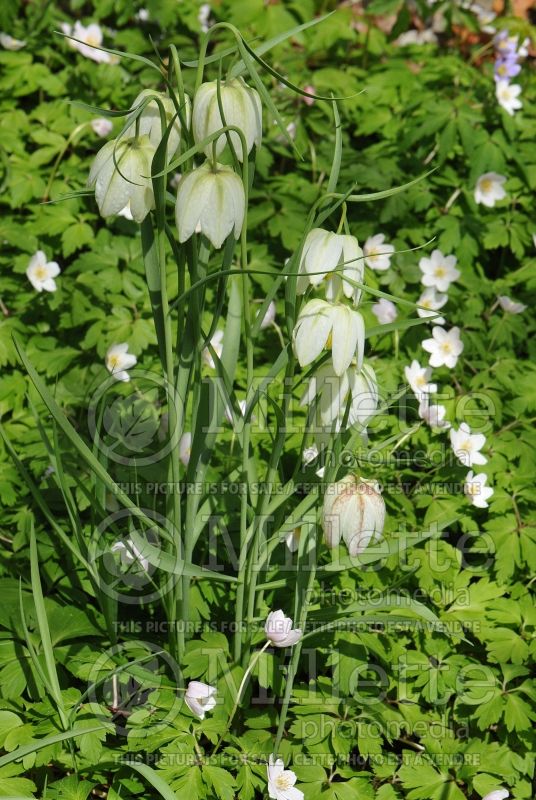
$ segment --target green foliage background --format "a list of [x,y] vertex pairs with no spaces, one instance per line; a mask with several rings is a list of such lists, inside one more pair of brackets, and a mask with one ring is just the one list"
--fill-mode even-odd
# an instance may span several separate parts
[[[345,3],[329,19],[271,51],[269,62],[293,83],[349,98],[339,104],[343,130],[342,191],[375,192],[406,183],[434,166],[435,172],[405,192],[379,202],[352,205],[349,226],[360,242],[380,231],[399,250],[386,274],[367,272],[367,284],[415,303],[420,293],[419,248],[433,238],[435,247],[457,256],[462,276],[450,289],[446,324],[459,326],[466,350],[455,371],[436,371],[451,423],[472,423],[491,402],[486,471],[495,492],[487,512],[472,508],[460,493],[435,493],[432,487],[463,482],[465,470],[453,460],[425,467],[410,456],[417,449],[428,457],[448,440],[423,425],[385,462],[364,471],[389,486],[387,539],[448,521],[448,530],[412,551],[404,571],[393,557],[375,571],[326,573],[314,605],[319,621],[342,590],[367,596],[394,586],[428,606],[446,626],[446,633],[409,630],[348,631],[314,636],[320,678],[310,687],[305,668],[297,681],[283,746],[307,799],[473,800],[502,784],[517,798],[531,798],[534,690],[529,677],[535,649],[531,575],[536,565],[536,526],[529,512],[535,496],[536,410],[535,326],[531,300],[536,283],[536,147],[536,87],[529,58],[522,68],[523,110],[512,118],[496,106],[490,54],[456,37],[457,25],[477,32],[474,17],[451,2],[442,4],[448,23],[439,44],[398,48],[391,41],[410,24],[406,3],[374,2],[363,17]],[[53,480],[45,473],[52,460],[38,428],[51,429],[48,415],[19,362],[11,337],[16,334],[75,426],[83,430],[88,395],[105,376],[103,358],[109,344],[125,340],[147,370],[158,358],[137,226],[119,217],[105,225],[91,196],[46,205],[41,200],[77,191],[84,185],[93,156],[103,142],[86,123],[92,118],[73,101],[115,109],[128,108],[142,87],[155,88],[155,73],[140,63],[97,64],[72,51],[57,32],[62,21],[94,21],[114,30],[104,41],[118,49],[153,57],[150,36],[161,53],[173,42],[184,61],[197,57],[199,5],[189,0],[147,0],[148,22],[135,21],[138,2],[119,0],[21,3],[11,0],[0,7],[0,28],[28,42],[20,52],[0,51],[0,152],[2,163],[1,217],[0,414],[3,428],[66,531],[70,525]],[[6,753],[61,731],[57,708],[45,691],[27,645],[19,603],[19,579],[30,638],[43,658],[29,569],[30,526],[35,524],[45,603],[64,705],[79,731],[106,713],[82,695],[109,640],[87,579],[66,569],[67,554],[6,452],[0,470],[2,572],[0,614],[0,743]],[[269,703],[244,710],[242,732],[226,750],[231,766],[186,765],[174,756],[195,753],[189,718],[180,714],[154,736],[143,712],[129,721],[129,738],[114,735],[113,728],[76,737],[79,777],[66,777],[71,764],[68,744],[54,744],[0,768],[0,796],[42,796],[53,798],[85,798],[94,786],[109,787],[110,800],[146,795],[145,775],[119,762],[126,752],[161,753],[156,769],[178,796],[252,799],[266,791],[264,760],[271,751],[276,713]],[[310,107],[267,74],[266,81],[286,123],[294,123],[301,160],[296,160],[271,119],[265,120],[266,140],[259,156],[249,219],[250,261],[255,270],[277,270],[300,242],[304,219],[329,175],[333,144],[332,108],[320,100]],[[230,0],[213,7],[213,17],[235,23],[249,39],[265,40],[335,6],[311,0],[266,4],[261,0]],[[393,334],[373,335],[370,351],[384,397],[396,391],[412,358],[424,359],[420,344],[428,325],[403,333],[396,348]],[[227,637],[215,631],[191,642],[184,676],[204,680],[210,648],[231,664]],[[29,259],[38,248],[62,265],[56,294],[36,294],[24,275]],[[475,204],[472,193],[477,177],[490,170],[507,176],[508,199],[491,210]],[[228,597],[211,585],[197,593],[198,619],[226,618]],[[395,413],[371,425],[371,442],[398,441],[405,429]],[[82,466],[72,458],[70,483],[85,525],[91,527]],[[385,700],[367,705],[362,696],[377,697],[378,670],[364,671],[358,680],[361,701],[352,696],[356,661],[380,665]],[[214,742],[233,701],[222,684],[225,705],[199,728],[199,734]],[[280,664],[267,655],[256,676],[268,693],[281,684]],[[523,315],[509,315],[494,306],[499,294],[510,294],[530,307]],[[269,367],[278,339],[269,328],[255,358]],[[375,23],[374,13],[396,13],[399,19],[389,37]],[[132,631],[130,657],[144,659],[147,650]],[[254,282],[260,299],[272,280],[260,273]],[[403,655],[416,667],[408,677],[396,667]],[[499,24],[530,34],[524,22],[504,19]],[[415,402],[407,401],[408,423],[419,423]],[[285,609],[285,588],[271,596]],[[370,298],[365,303],[367,323],[374,325]],[[332,702],[332,681],[343,699]],[[299,437],[289,443],[299,459]],[[221,469],[234,466],[232,454]]]

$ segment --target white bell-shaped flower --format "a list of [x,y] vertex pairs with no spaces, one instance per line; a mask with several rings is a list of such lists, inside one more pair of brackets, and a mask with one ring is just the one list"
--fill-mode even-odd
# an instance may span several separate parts
[[311,404],[318,395],[319,399],[318,406],[320,421],[323,426],[330,426],[336,420],[343,420],[349,398],[350,402],[348,421],[349,425],[359,424],[365,426],[378,407],[378,392],[375,374],[373,368],[365,363],[359,371],[352,365],[340,376],[335,374],[332,363],[323,364],[310,381],[306,392],[302,399],[302,405]]
[[220,248],[227,237],[233,232],[236,239],[241,235],[245,212],[245,195],[242,180],[230,167],[208,162],[184,176],[179,182],[176,206],[176,222],[181,243],[190,238],[196,231],[204,234],[211,242],[215,248]]
[[352,281],[363,283],[364,265],[363,252],[355,236],[332,233],[319,228],[313,228],[307,236],[303,248],[299,269],[300,274],[297,281],[297,294],[303,294],[309,285],[317,286],[326,278],[326,299],[331,300],[336,300],[342,290],[345,296],[357,304],[361,296],[361,289],[352,284]]
[[95,195],[101,216],[106,217],[117,214],[129,204],[131,215],[140,224],[154,206],[154,198],[151,177],[151,165],[155,150],[148,136],[140,136],[109,141],[99,151],[92,166],[88,180],[88,187],[95,187]]
[[[172,119],[175,118],[168,138],[167,151],[168,162],[178,149],[181,136],[181,124],[172,98],[162,93],[146,89],[140,92],[131,107],[133,111],[150,98],[154,98],[148,102],[137,119],[133,118],[131,123],[124,133],[125,137],[132,137],[137,134],[148,136],[152,145],[156,149],[162,140],[163,134],[160,108],[161,104],[164,110],[166,126],[170,124]],[[191,111],[189,99],[186,95],[185,100],[184,116],[187,125],[189,125]],[[136,132],[136,123],[139,128]]]
[[[244,135],[248,154],[254,145],[260,146],[262,138],[262,105],[257,91],[248,86],[241,78],[220,82],[220,97],[225,122],[223,121],[218,100],[218,81],[205,82],[201,85],[195,95],[193,111],[193,134],[196,142],[200,142],[226,125],[238,127]],[[237,156],[240,161],[244,160],[240,136],[234,131],[230,131],[230,137]],[[215,152],[216,156],[222,152],[227,142],[225,133],[216,139]],[[211,143],[204,148],[205,155],[210,156],[213,152],[213,144]]]
[[334,304],[318,299],[314,299],[307,303],[300,313],[293,334],[294,349],[299,362],[302,367],[309,365],[318,357],[324,348],[331,348],[333,367],[336,375],[341,376],[350,365],[353,359],[356,358],[358,370],[362,367],[364,349],[365,329],[363,318],[359,312],[340,304]]
[[341,480],[328,486],[326,490],[323,509],[323,526],[326,544],[331,548],[336,547],[342,539],[345,543],[351,556],[356,556],[364,552],[370,543],[379,539],[382,535],[385,519],[385,505],[378,482],[361,479],[353,475],[348,475]]

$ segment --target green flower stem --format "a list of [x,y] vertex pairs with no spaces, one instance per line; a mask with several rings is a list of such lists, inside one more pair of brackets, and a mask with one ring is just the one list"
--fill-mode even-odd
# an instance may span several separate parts
[[225,730],[221,735],[213,751],[212,755],[215,755],[222,743],[224,737],[230,729],[233,719],[240,704],[241,696],[251,672],[259,660],[261,656],[272,643],[271,640],[267,640],[263,647],[254,654],[245,672],[239,687],[234,705],[228,720]]

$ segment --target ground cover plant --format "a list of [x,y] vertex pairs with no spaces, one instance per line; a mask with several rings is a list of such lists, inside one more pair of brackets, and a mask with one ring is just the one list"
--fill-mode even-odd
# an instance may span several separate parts
[[0,797],[53,798],[223,798],[432,800],[528,799],[533,796],[534,527],[535,394],[533,291],[536,279],[534,27],[525,4],[416,3],[219,2],[103,0],[7,3],[0,8],[0,78],[2,179],[0,329],[0,502]]

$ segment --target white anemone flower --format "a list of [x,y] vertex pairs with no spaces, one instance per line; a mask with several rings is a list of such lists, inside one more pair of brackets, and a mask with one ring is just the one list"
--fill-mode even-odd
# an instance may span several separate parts
[[185,702],[194,715],[198,717],[202,720],[205,716],[206,712],[211,711],[216,705],[216,697],[217,689],[209,685],[199,681],[189,681],[185,695]]
[[486,438],[483,434],[471,434],[470,427],[465,423],[461,423],[459,430],[450,429],[450,439],[452,448],[454,453],[461,463],[468,467],[475,465],[482,465],[487,463],[487,458],[479,451],[485,446]]
[[[488,507],[488,500],[494,493],[493,488],[486,486],[487,476],[485,473],[480,473],[475,476],[472,470],[467,473],[464,485],[464,493],[469,499],[472,505],[478,508],[484,508]],[[500,789],[492,792],[486,795],[482,800],[503,800],[509,796],[508,790]]]
[[350,402],[348,421],[349,426],[359,424],[364,427],[376,411],[378,404],[378,393],[376,377],[373,368],[364,363],[360,371],[351,366],[340,376],[335,374],[332,363],[328,362],[320,367],[309,383],[308,387],[301,401],[302,405],[311,404],[318,395],[318,408],[321,424],[330,427],[335,420],[343,420],[349,398]]
[[112,121],[106,118],[97,118],[91,121],[91,127],[95,133],[99,136],[103,138],[109,135],[113,129],[113,125]]
[[457,259],[454,255],[446,256],[439,250],[437,249],[432,252],[430,258],[424,257],[419,260],[419,267],[422,273],[421,283],[426,287],[433,287],[439,292],[447,292],[451,283],[459,278],[461,273],[455,267]]
[[505,198],[507,194],[503,186],[506,181],[506,177],[494,172],[488,172],[480,176],[477,180],[474,192],[474,198],[476,203],[482,204],[488,207],[493,207],[495,203]]
[[513,116],[517,110],[521,109],[523,105],[522,101],[518,98],[522,90],[521,86],[517,84],[513,84],[506,80],[497,81],[496,88],[496,96],[498,104],[511,116]]
[[437,392],[437,384],[429,383],[433,370],[429,367],[422,367],[417,360],[414,359],[410,366],[406,366],[404,369],[405,376],[408,383],[413,392],[418,399],[422,400],[428,395]]
[[95,196],[101,215],[105,217],[118,214],[128,203],[133,219],[140,224],[154,206],[154,198],[151,177],[151,166],[155,150],[148,136],[139,137],[123,138],[109,141],[98,152],[90,172],[87,185],[95,188]]
[[358,370],[362,367],[364,350],[365,330],[363,318],[358,312],[340,304],[332,304],[326,301],[315,299],[308,302],[300,312],[293,334],[294,351],[302,368],[313,362],[325,348],[331,348],[333,367],[336,375],[342,375],[356,357]]
[[[254,145],[259,148],[262,138],[262,106],[260,98],[256,90],[250,87],[240,78],[219,82],[219,93],[225,124],[222,119],[218,98],[218,80],[203,83],[197,91],[194,100],[192,123],[194,139],[198,143],[222,128],[224,124],[238,128],[243,133],[248,154]],[[238,159],[243,162],[242,143],[240,137],[236,131],[230,131],[229,135]],[[224,132],[216,139],[215,153],[216,157],[223,151],[227,143],[227,137]],[[214,148],[213,141],[204,147],[204,151],[207,156],[212,156]]]
[[[223,350],[223,345],[224,331],[220,329],[217,329],[211,338],[210,343],[218,358],[221,358]],[[216,369],[216,365],[208,347],[205,347],[202,352],[202,358],[204,363],[212,369]]]
[[25,40],[19,40],[4,32],[0,32],[0,44],[4,49],[12,51],[16,51],[21,49],[25,47],[27,43]]
[[76,21],[73,27],[67,23],[63,23],[61,27],[65,35],[74,37],[68,39],[68,44],[82,55],[96,62],[111,64],[117,64],[119,60],[118,56],[106,52],[97,48],[101,47],[103,40],[103,33],[101,27],[95,23],[89,24],[86,28],[81,22]]
[[365,262],[368,267],[376,271],[386,271],[390,266],[390,261],[395,249],[393,245],[385,243],[385,234],[377,234],[367,239],[364,245],[363,250],[365,257]]
[[453,327],[449,332],[439,326],[435,326],[432,331],[432,338],[424,340],[422,344],[423,349],[430,353],[429,364],[433,367],[445,366],[449,368],[455,368],[459,356],[465,348],[460,338],[459,327]]
[[424,395],[419,405],[418,411],[420,418],[433,428],[440,429],[450,428],[450,423],[445,419],[446,413],[446,406],[439,404],[430,404],[427,395]]
[[526,310],[527,306],[520,302],[515,301],[507,296],[503,295],[498,297],[498,301],[500,306],[505,312],[513,314],[519,314]]
[[[134,111],[144,103],[143,111],[136,118],[134,114],[130,116],[131,121],[123,134],[126,137],[140,136],[144,135],[148,136],[152,145],[156,150],[162,139],[167,126],[173,121],[167,144],[167,156],[168,162],[178,149],[181,136],[181,124],[172,98],[163,93],[148,89],[144,89],[138,95],[130,108]],[[189,97],[185,96],[185,106],[183,110],[186,123],[188,126],[191,113]],[[160,107],[163,108],[166,126],[163,132]]]
[[267,638],[274,646],[282,648],[295,645],[302,638],[302,630],[292,628],[292,619],[285,616],[282,610],[277,610],[268,614],[265,625],[265,633]]
[[39,249],[32,257],[27,267],[26,274],[34,289],[39,292],[45,291],[52,292],[56,291],[57,287],[54,278],[58,276],[61,270],[57,262],[52,261],[48,263],[45,253]]
[[128,343],[113,344],[108,350],[105,357],[105,361],[106,367],[116,380],[123,382],[130,382],[130,377],[127,371],[136,365],[137,361],[136,356],[128,352],[129,347]]
[[285,770],[283,759],[275,759],[273,755],[270,755],[267,767],[268,793],[271,800],[303,800],[304,796],[303,792],[295,787],[297,778],[295,773],[291,770]]
[[231,167],[218,164],[207,163],[183,176],[178,185],[176,208],[175,213],[180,243],[185,242],[197,231],[205,235],[217,250],[232,232],[237,240],[241,235],[245,212],[245,195],[242,181]]
[[363,252],[354,236],[333,233],[320,228],[314,228],[308,234],[305,240],[298,271],[299,275],[296,289],[298,294],[303,294],[309,285],[318,286],[323,280],[327,280],[326,291],[326,299],[331,300],[336,300],[341,291],[357,305],[361,296],[361,288],[352,285],[352,281],[362,283],[364,270]]
[[111,548],[111,552],[120,552],[120,560],[123,566],[131,568],[131,565],[136,565],[136,569],[148,572],[149,568],[149,561],[130,539],[123,541],[119,541],[113,544]]
[[393,322],[397,317],[397,312],[395,304],[391,301],[385,298],[380,298],[378,302],[372,305],[371,310],[380,324],[387,324]]
[[418,316],[422,318],[433,316],[433,323],[439,325],[445,325],[445,318],[441,316],[435,316],[435,312],[442,308],[448,302],[448,296],[445,294],[441,294],[436,291],[435,287],[428,287],[423,292],[417,302],[418,306],[420,306],[417,310]]

